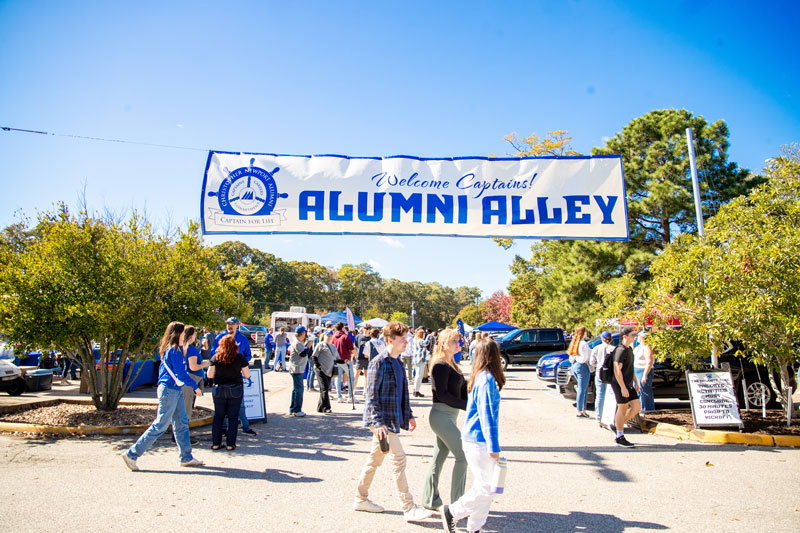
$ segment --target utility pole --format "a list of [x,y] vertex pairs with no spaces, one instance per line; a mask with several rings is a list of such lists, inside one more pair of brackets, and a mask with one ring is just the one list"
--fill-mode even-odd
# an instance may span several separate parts
[[415,307],[415,303],[413,300],[411,303],[411,327],[412,331],[415,330],[415,313],[416,315]]
[[360,312],[360,316],[362,320],[366,320],[367,319],[364,315],[364,275],[362,272],[361,281],[361,299]]

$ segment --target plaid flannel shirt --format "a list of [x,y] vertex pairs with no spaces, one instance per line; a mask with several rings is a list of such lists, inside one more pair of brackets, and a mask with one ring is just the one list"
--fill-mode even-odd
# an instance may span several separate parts
[[[409,430],[409,421],[414,417],[410,407],[409,392],[405,372],[401,372],[402,380],[402,390],[398,391],[395,373],[388,354],[383,353],[371,359],[368,370],[366,403],[363,415],[363,427],[377,427],[385,425],[390,432],[399,433],[401,429]],[[399,424],[401,411],[402,413],[403,423]]]

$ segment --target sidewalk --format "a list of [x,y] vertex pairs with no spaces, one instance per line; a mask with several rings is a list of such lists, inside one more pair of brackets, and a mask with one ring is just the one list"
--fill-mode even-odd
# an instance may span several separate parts
[[[138,461],[143,472],[132,473],[126,469],[118,455],[136,439],[128,436],[54,440],[0,436],[0,497],[4,503],[1,531],[50,531],[67,522],[74,529],[110,531],[203,530],[222,527],[231,531],[398,531],[442,530],[436,518],[419,524],[406,524],[402,516],[387,464],[376,474],[370,498],[387,508],[384,514],[355,513],[351,509],[355,485],[369,446],[368,432],[360,427],[362,405],[333,403],[334,414],[315,414],[317,393],[305,393],[305,419],[288,417],[291,378],[287,373],[266,373],[268,424],[253,424],[257,437],[241,436],[236,452],[211,452],[209,427],[193,433],[201,441],[195,452],[208,466],[194,469],[179,468],[176,447],[165,437]],[[508,373],[509,381],[502,392],[500,440],[509,463],[506,493],[496,498],[485,531],[519,532],[620,531],[653,530],[795,531],[800,514],[797,496],[800,492],[800,454],[797,450],[687,443],[633,432],[628,437],[638,448],[627,450],[614,446],[613,436],[591,420],[575,419],[573,406],[539,380],[533,370],[514,368]],[[413,494],[419,499],[434,442],[427,420],[431,389],[424,385],[425,398],[411,400],[419,430],[401,437],[408,456],[408,477]],[[453,462],[447,462],[439,491],[449,495],[449,473]],[[145,389],[132,396],[155,400],[155,389]],[[56,385],[51,395],[70,394]],[[203,396],[201,405],[210,406],[210,395]]]

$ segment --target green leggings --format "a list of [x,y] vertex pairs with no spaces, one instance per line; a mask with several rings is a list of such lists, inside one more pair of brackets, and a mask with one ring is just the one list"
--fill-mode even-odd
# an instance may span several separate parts
[[439,508],[443,503],[439,494],[438,485],[444,463],[449,453],[453,454],[455,461],[453,468],[450,496],[450,503],[457,501],[465,492],[466,477],[468,468],[461,442],[461,434],[457,426],[457,421],[459,410],[439,402],[435,402],[431,410],[429,419],[431,428],[437,437],[434,447],[433,458],[425,480],[422,501],[423,506],[429,508]]

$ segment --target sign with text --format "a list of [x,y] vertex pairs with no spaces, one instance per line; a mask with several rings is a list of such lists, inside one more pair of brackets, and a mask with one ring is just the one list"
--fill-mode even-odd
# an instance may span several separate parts
[[212,151],[208,156],[201,197],[201,216],[203,232],[207,234],[281,234],[292,233],[325,234],[426,235],[469,237],[494,237],[556,239],[627,240],[629,236],[625,186],[621,158],[617,156],[595,156],[528,158],[490,158],[478,157],[422,158],[408,156],[374,157],[351,157],[336,155],[298,156],[220,152]]
[[249,421],[266,419],[266,415],[262,370],[260,365],[250,365],[250,380],[244,379],[244,394],[243,399],[245,406],[245,415]]
[[687,370],[686,374],[695,426],[742,426],[738,403],[730,370],[713,369],[709,370],[695,371]]

